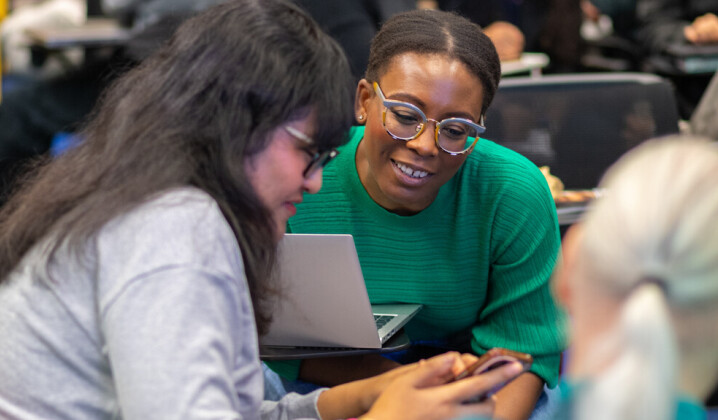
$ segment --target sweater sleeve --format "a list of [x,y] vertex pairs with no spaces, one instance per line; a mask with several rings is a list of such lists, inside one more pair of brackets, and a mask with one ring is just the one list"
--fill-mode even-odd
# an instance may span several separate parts
[[564,347],[564,315],[556,305],[550,290],[550,277],[560,249],[560,238],[555,207],[545,180],[535,165],[518,162],[510,170],[521,172],[522,182],[514,182],[499,192],[496,206],[490,247],[492,257],[486,301],[479,314],[479,321],[472,329],[472,349],[478,353],[483,353],[493,347],[504,347],[532,354],[534,361],[531,371],[540,377],[551,387],[557,384],[560,354]]

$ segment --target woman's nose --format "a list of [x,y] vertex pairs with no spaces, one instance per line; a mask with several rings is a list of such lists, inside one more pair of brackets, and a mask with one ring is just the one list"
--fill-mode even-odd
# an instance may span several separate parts
[[407,142],[407,147],[413,150],[418,154],[422,156],[429,157],[438,155],[439,151],[436,144],[435,137],[435,131],[433,125],[428,122],[424,125],[423,131],[416,138],[412,139]]
[[317,193],[321,189],[323,177],[323,168],[319,168],[312,173],[307,177],[304,178],[304,188],[307,193],[313,194]]

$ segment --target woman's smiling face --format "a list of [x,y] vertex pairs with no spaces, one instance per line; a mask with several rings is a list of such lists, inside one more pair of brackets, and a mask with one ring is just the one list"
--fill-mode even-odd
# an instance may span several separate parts
[[[461,155],[453,156],[439,149],[435,142],[435,125],[429,121],[420,136],[408,141],[396,140],[387,133],[382,122],[383,103],[369,81],[363,80],[358,84],[356,102],[356,115],[364,117],[366,124],[364,137],[357,150],[357,168],[361,182],[374,201],[387,210],[402,215],[415,214],[428,207],[436,197],[440,188],[456,173],[470,152]],[[466,65],[443,55],[431,54],[404,53],[393,58],[378,83],[387,99],[411,103],[421,109],[428,118],[440,121],[453,116],[479,122],[483,100],[483,86],[479,79],[469,71]]]

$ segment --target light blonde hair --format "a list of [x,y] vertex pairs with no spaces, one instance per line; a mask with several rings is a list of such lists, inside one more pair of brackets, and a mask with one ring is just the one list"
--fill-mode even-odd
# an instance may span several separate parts
[[579,247],[580,277],[591,282],[597,289],[614,296],[622,301],[619,325],[603,342],[617,355],[598,377],[592,378],[585,392],[580,393],[576,404],[577,418],[670,420],[674,417],[677,385],[688,370],[693,374],[700,370],[690,367],[692,361],[713,364],[705,367],[703,382],[713,381],[718,370],[718,356],[713,349],[718,339],[717,322],[702,322],[698,332],[688,322],[716,314],[715,305],[718,301],[718,145],[702,138],[677,135],[647,142],[630,152],[612,167],[601,182],[607,192],[605,197],[597,201],[585,216],[583,241]]

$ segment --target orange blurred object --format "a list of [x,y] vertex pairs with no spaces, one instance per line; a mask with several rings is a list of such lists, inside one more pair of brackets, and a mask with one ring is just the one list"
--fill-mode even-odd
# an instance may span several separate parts
[[[0,23],[5,18],[8,12],[8,0],[0,0]],[[4,72],[2,62],[2,46],[0,42],[0,103],[2,100],[2,73]]]

